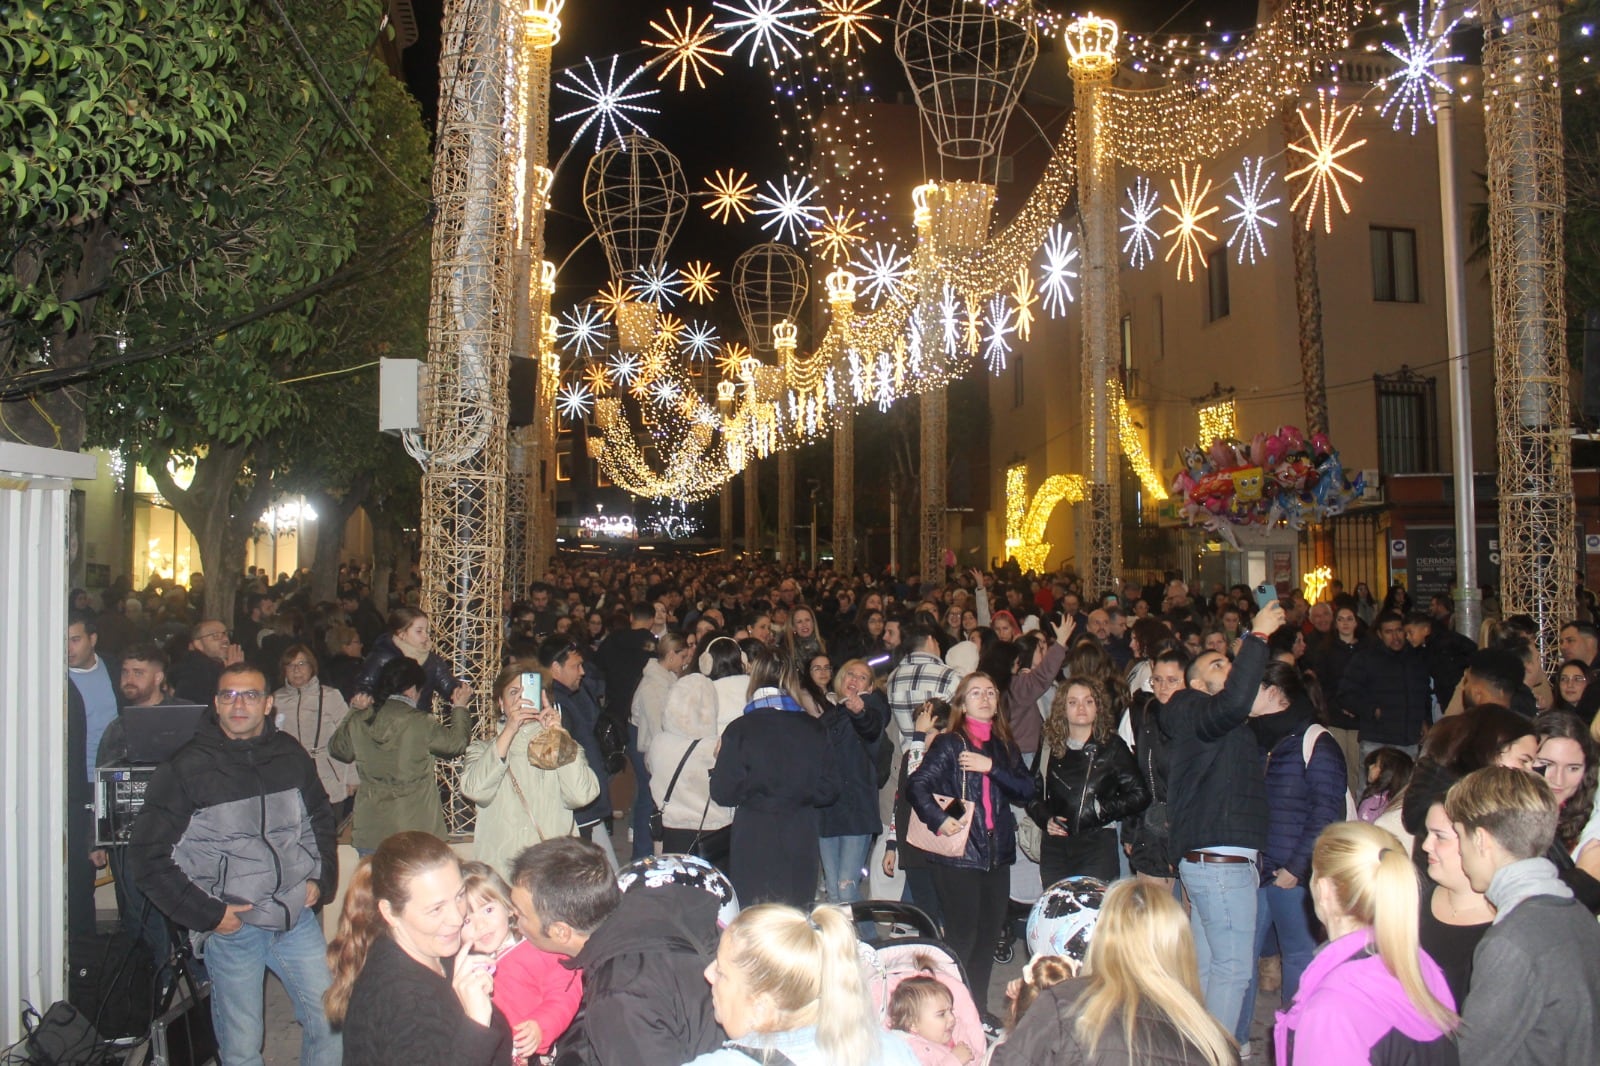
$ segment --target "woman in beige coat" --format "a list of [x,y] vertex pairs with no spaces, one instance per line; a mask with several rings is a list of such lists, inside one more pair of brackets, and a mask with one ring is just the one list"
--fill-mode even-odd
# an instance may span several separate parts
[[726,636],[713,638],[698,655],[699,672],[679,678],[668,692],[659,730],[645,754],[653,799],[662,812],[663,831],[662,850],[667,853],[694,852],[727,872],[732,816],[732,810],[710,802],[709,779],[723,728],[744,712],[749,681],[738,644]]
[[512,864],[523,849],[547,839],[576,834],[573,812],[596,799],[600,786],[576,742],[561,727],[560,711],[549,701],[547,676],[541,684],[541,708],[523,699],[522,675],[528,672],[545,674],[536,664],[512,662],[495,679],[495,692],[504,717],[500,733],[492,740],[475,740],[466,751],[460,782],[462,795],[477,806],[474,857],[509,879]]

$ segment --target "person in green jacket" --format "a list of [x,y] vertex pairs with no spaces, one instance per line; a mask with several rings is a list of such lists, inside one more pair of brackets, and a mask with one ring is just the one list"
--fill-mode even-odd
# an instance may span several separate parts
[[464,752],[470,740],[469,690],[460,687],[454,695],[449,725],[417,707],[417,697],[428,681],[422,667],[409,657],[398,657],[384,666],[375,689],[372,708],[348,714],[328,743],[333,759],[357,764],[361,779],[354,808],[352,842],[359,854],[369,854],[389,835],[414,829],[447,838],[447,828],[436,778],[436,757],[456,757]]

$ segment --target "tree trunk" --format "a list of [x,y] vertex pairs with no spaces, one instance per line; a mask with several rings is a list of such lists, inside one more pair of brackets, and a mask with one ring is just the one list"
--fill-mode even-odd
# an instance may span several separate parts
[[398,532],[387,524],[373,522],[374,552],[370,596],[377,609],[386,616],[389,609],[389,586],[392,575],[397,565],[400,553],[401,538]]
[[364,504],[371,490],[373,479],[371,472],[363,472],[356,477],[342,497],[335,497],[324,490],[306,494],[318,516],[318,533],[312,568],[312,602],[331,602],[338,592],[338,567],[347,523],[356,510]]
[[[1298,342],[1303,386],[1306,434],[1328,433],[1328,419],[1322,310],[1314,233],[1311,229],[1307,199],[1300,210],[1292,212],[1289,225],[1294,266]],[[1297,108],[1291,100],[1283,105],[1280,117],[1286,145],[1305,133],[1299,121]]]

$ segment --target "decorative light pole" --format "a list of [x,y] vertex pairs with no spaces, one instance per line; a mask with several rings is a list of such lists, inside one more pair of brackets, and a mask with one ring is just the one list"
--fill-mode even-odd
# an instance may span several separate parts
[[1084,243],[1084,269],[1082,281],[1082,382],[1085,434],[1084,459],[1088,467],[1085,590],[1093,595],[1115,588],[1121,561],[1117,478],[1112,465],[1112,403],[1108,380],[1113,352],[1118,342],[1117,287],[1119,266],[1115,209],[1115,159],[1107,139],[1101,136],[1101,95],[1116,73],[1119,32],[1116,22],[1090,14],[1070,22],[1063,36],[1074,86],[1078,160],[1078,203]]
[[[833,492],[832,537],[835,573],[849,575],[855,571],[854,516],[854,412],[849,407],[836,413],[833,437]],[[830,307],[835,327],[847,329],[854,312],[857,278],[849,270],[839,269],[829,274],[826,281]]]

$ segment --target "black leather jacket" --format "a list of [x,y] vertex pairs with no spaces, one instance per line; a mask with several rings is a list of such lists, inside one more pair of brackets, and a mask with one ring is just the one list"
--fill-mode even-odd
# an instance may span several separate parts
[[[1044,829],[1051,818],[1065,818],[1071,836],[1093,832],[1144,810],[1151,801],[1149,788],[1140,773],[1131,751],[1120,737],[1113,735],[1104,743],[1091,740],[1080,749],[1067,748],[1062,756],[1049,755],[1046,780],[1036,772],[1036,798],[1027,808],[1028,815]],[[1045,755],[1041,752],[1040,767],[1044,768]]]
[[[929,855],[929,863],[968,869],[991,870],[1014,864],[1016,857],[1015,820],[1008,804],[1025,805],[1034,796],[1034,784],[1016,748],[993,738],[979,747],[949,732],[934,739],[917,771],[910,776],[907,787],[913,812],[935,833],[947,818],[932,795],[960,796],[974,812],[964,854],[959,858]],[[992,830],[982,818],[982,774],[962,771],[957,763],[962,750],[977,750],[995,761],[989,775],[994,822]]]

